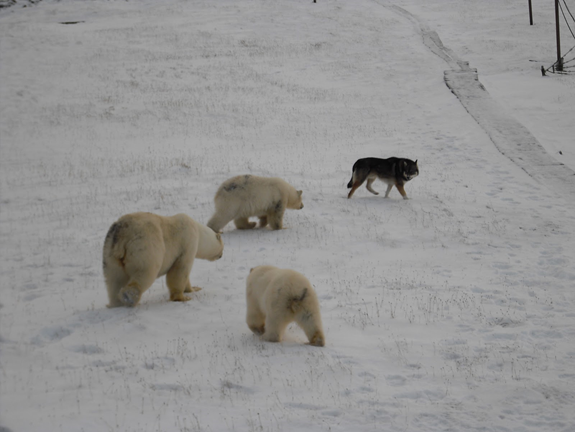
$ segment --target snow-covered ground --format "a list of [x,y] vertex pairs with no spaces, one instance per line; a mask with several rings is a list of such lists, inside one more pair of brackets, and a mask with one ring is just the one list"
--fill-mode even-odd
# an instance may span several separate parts
[[[556,187],[555,171],[575,168],[575,75],[541,77],[540,68],[555,61],[553,4],[534,4],[535,26],[529,26],[527,3],[508,0],[377,0],[286,0],[46,1],[23,8],[22,3],[0,10],[0,306],[0,431],[546,431],[572,431],[575,423],[575,176]],[[107,228],[122,214],[141,210],[167,215],[184,212],[204,224],[213,212],[213,194],[224,179],[243,173],[280,176],[304,192],[304,210],[286,212],[284,230],[236,231],[231,223],[224,231],[225,253],[219,262],[195,261],[190,280],[204,288],[187,303],[170,303],[164,279],[158,279],[135,309],[106,309],[107,297],[101,270],[101,250]],[[292,324],[283,344],[263,343],[245,325],[245,280],[250,268],[261,263],[296,269],[309,278],[319,295],[327,343],[324,349],[305,345],[305,334]],[[388,200],[360,188],[349,201],[346,187],[354,160],[364,156],[418,158],[421,176],[406,185],[407,202],[394,190]],[[477,121],[445,84],[444,73],[454,69],[449,56],[477,68],[485,100],[495,104],[509,126],[494,139],[489,123]],[[552,163],[531,175],[528,155],[518,161],[498,148],[516,122],[545,149]],[[575,43],[564,29],[564,52]]]

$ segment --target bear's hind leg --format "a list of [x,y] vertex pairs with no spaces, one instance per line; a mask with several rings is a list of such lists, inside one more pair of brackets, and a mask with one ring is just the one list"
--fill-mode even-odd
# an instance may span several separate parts
[[286,315],[280,313],[279,316],[270,317],[269,314],[266,318],[265,327],[265,332],[262,337],[265,341],[272,342],[281,342],[286,328],[291,321]]
[[309,311],[304,311],[297,315],[295,321],[302,329],[305,333],[308,338],[310,345],[322,347],[325,345],[325,338],[323,332],[320,315],[310,313]]
[[109,303],[105,306],[108,308],[112,308],[119,307],[124,305],[120,299],[119,295],[122,285],[115,285],[111,286],[109,283],[107,287],[108,291]]
[[252,229],[256,226],[256,222],[249,222],[248,218],[246,217],[239,217],[235,219],[234,218],[234,223],[237,228],[240,229]]
[[138,273],[132,276],[127,286],[123,287],[117,296],[124,306],[133,307],[138,304],[142,295],[153,283],[157,277],[158,271],[155,266],[154,268]]
[[118,297],[122,304],[123,305],[128,307],[132,307],[136,306],[139,302],[142,294],[145,290],[141,288],[137,282],[134,281],[129,284],[120,290]]
[[159,271],[161,264],[161,260],[160,256],[163,255],[163,250],[153,249],[148,246],[142,248],[142,256],[136,258],[133,253],[128,254],[124,261],[125,273],[131,277],[128,283],[119,292],[118,297],[124,306],[133,307],[138,304],[142,295],[153,283],[158,276]]
[[123,304],[120,300],[119,295],[120,290],[129,282],[129,278],[125,273],[123,268],[117,265],[113,261],[104,260],[104,274],[109,300],[108,308],[111,308],[123,306]]
[[247,313],[246,322],[251,331],[257,335],[262,335],[265,331],[265,315],[256,307],[251,307],[248,303],[248,308]]
[[124,306],[133,307],[138,304],[143,293],[152,285],[155,280],[158,272],[153,270],[149,270],[144,273],[133,276],[130,280],[127,286],[123,287],[117,296]]
[[322,347],[326,346],[325,345],[325,339],[323,333],[320,331],[318,331],[313,334],[311,338],[309,338],[309,344],[313,346]]
[[265,228],[268,224],[267,214],[259,217],[259,224],[260,228]]

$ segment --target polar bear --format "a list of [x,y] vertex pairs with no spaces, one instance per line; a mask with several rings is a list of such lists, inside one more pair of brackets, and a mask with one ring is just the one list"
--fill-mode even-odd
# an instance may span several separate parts
[[215,212],[206,225],[219,233],[232,219],[238,229],[250,229],[256,226],[256,222],[249,222],[249,217],[259,217],[260,227],[264,227],[269,224],[272,229],[278,230],[283,228],[283,216],[286,209],[303,209],[302,190],[298,191],[292,186],[280,178],[273,178],[250,175],[241,175],[226,180],[219,188],[215,196]]
[[171,301],[186,301],[191,299],[183,294],[202,289],[190,286],[189,275],[195,258],[205,259],[213,262],[222,257],[224,245],[220,235],[184,214],[166,217],[150,213],[138,212],[123,216],[111,226],[106,236],[103,249],[103,270],[109,298],[108,307],[126,306],[131,307],[137,305],[142,295],[158,277],[165,275]]
[[281,269],[273,266],[263,265],[251,269],[247,279],[246,288],[247,316],[246,321],[250,329],[257,335],[261,335],[264,340],[272,342],[281,342],[285,330],[289,323],[295,321],[304,331],[311,345],[323,347],[325,343],[320,311],[316,293],[307,278],[302,274],[290,269]]

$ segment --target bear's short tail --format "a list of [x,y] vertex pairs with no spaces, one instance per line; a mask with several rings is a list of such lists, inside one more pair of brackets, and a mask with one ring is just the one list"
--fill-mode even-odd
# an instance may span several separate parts
[[126,254],[125,241],[122,234],[126,226],[126,224],[122,222],[115,222],[110,228],[105,238],[103,252],[103,260],[104,266],[111,261],[122,261]]
[[308,288],[304,288],[302,294],[299,296],[293,297],[289,299],[288,304],[288,308],[292,310],[292,312],[296,313],[296,310],[300,308],[301,304],[307,296],[308,292]]

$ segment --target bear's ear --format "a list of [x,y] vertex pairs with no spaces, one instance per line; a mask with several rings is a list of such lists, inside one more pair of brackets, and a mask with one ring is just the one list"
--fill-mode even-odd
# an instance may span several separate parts
[[250,271],[250,273],[255,269],[253,268],[251,268]]
[[218,241],[221,241],[221,235],[220,233],[216,233],[216,237]]
[[298,190],[297,192],[299,197],[301,197],[303,192],[303,190]]

